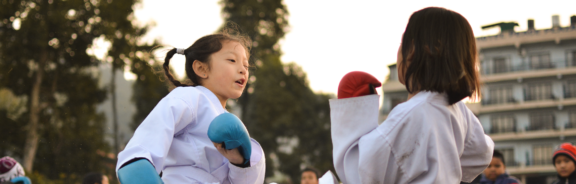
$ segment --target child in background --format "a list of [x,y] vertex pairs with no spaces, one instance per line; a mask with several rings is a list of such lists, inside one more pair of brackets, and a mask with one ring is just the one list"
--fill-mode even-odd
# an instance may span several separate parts
[[402,38],[397,61],[399,81],[406,86],[409,95],[407,101],[396,106],[389,114],[386,120],[378,126],[379,96],[375,94],[373,88],[380,86],[379,82],[374,83],[369,74],[355,73],[344,76],[339,85],[338,98],[330,100],[331,116],[331,133],[333,145],[333,155],[336,172],[343,183],[349,184],[408,183],[421,183],[456,184],[461,181],[470,182],[488,166],[492,158],[494,144],[490,137],[484,134],[484,130],[478,119],[461,100],[468,97],[474,99],[480,90],[475,37],[468,21],[461,15],[453,11],[442,8],[430,7],[418,11],[412,14]]
[[25,176],[25,173],[23,168],[17,161],[12,158],[8,156],[6,156],[0,159],[0,184],[8,183],[13,184],[31,184],[31,183],[30,179]]
[[[247,138],[243,141],[231,140],[222,140],[218,143],[210,140],[208,131],[211,124],[217,116],[227,113],[225,108],[227,100],[239,98],[244,90],[249,75],[248,71],[249,47],[250,41],[242,37],[222,33],[205,36],[199,39],[187,49],[173,49],[168,52],[165,59],[164,68],[167,78],[177,87],[162,99],[139,126],[123,151],[119,153],[116,170],[121,183],[163,183],[172,184],[187,183],[260,184],[264,182],[265,170],[265,158],[261,146],[253,139]],[[185,68],[188,79],[192,81],[192,85],[187,85],[175,80],[169,71],[169,63],[174,54],[183,54],[186,59]],[[210,132],[223,135],[209,134],[217,138],[229,138],[225,134],[248,135],[244,126],[217,126],[218,129]],[[240,146],[229,150],[222,142],[231,141],[238,145],[250,147],[250,154],[242,154],[239,150]],[[234,116],[225,116],[225,120],[240,121]],[[162,179],[158,176],[162,171]]]
[[107,176],[100,173],[94,172],[92,173],[90,173],[84,176],[82,184],[109,184],[109,180]]
[[569,143],[564,143],[554,152],[553,159],[553,164],[558,174],[558,179],[551,184],[576,184],[576,171],[575,173],[576,167],[576,147]]
[[301,183],[299,184],[318,184],[319,182],[319,175],[320,173],[315,169],[311,168],[307,167],[309,168],[305,168],[301,173]]
[[480,181],[480,184],[519,184],[520,182],[516,179],[510,176],[506,173],[506,168],[505,164],[504,157],[499,151],[495,150],[494,151],[492,159],[492,160],[489,165],[484,171],[484,173]]

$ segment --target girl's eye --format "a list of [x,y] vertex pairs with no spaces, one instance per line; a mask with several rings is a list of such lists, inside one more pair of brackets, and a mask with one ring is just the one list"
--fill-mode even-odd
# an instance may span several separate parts
[[235,62],[235,60],[233,59],[228,59],[230,60],[228,61]]

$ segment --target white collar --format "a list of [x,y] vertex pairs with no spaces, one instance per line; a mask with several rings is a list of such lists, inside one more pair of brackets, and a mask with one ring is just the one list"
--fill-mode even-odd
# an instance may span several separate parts
[[429,101],[440,102],[444,104],[448,104],[448,98],[446,93],[442,93],[427,91],[420,91],[420,92],[413,96],[410,100],[425,101]]
[[212,103],[216,105],[222,109],[226,112],[228,111],[224,108],[223,108],[221,103],[217,96],[210,90],[204,86],[198,85],[199,86],[194,86],[209,98],[207,99],[209,99]]

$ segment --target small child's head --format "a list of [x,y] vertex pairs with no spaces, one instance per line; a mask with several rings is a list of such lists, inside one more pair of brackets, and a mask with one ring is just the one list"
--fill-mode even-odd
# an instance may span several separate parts
[[434,7],[429,7],[418,11],[412,14],[410,18],[402,38],[402,43],[399,49],[397,64],[399,81],[406,85],[406,89],[411,93],[416,93],[420,91],[430,91],[448,94],[448,103],[453,104],[461,100],[466,97],[476,98],[479,87],[479,77],[477,69],[477,54],[475,38],[471,26],[463,16],[456,12],[442,8]]
[[175,48],[170,50],[167,54],[163,65],[167,78],[176,86],[188,86],[174,79],[169,70],[169,62],[175,53],[184,55],[186,59],[185,66],[186,74],[188,78],[192,82],[192,86],[201,85],[211,90],[220,100],[232,98],[233,99],[240,97],[246,85],[249,73],[248,69],[249,65],[249,56],[250,42],[248,38],[241,36],[237,36],[226,33],[219,33],[205,36],[199,39],[186,49],[179,49]]
[[301,176],[301,184],[318,184],[319,182],[319,173],[316,169],[312,168],[306,168],[302,171]]
[[12,158],[8,156],[7,156],[0,158],[0,183],[7,182],[17,177],[25,176],[25,173],[23,168],[17,161]]
[[92,173],[90,173],[84,176],[82,184],[109,184],[109,180],[107,176],[100,173],[94,172]]
[[576,169],[575,165],[576,161],[576,147],[573,145],[569,143],[564,143],[554,152],[553,159],[553,163],[559,176],[562,177],[567,177],[571,175],[575,170]]
[[484,174],[486,178],[492,181],[495,181],[497,177],[505,173],[505,166],[504,162],[505,162],[503,155],[499,151],[495,150],[494,149],[493,156],[493,157],[488,167],[484,170]]

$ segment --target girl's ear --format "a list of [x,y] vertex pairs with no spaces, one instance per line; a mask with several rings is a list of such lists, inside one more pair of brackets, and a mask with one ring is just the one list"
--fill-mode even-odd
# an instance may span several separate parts
[[194,60],[194,61],[192,65],[192,69],[193,68],[195,74],[202,79],[204,79],[208,78],[208,65],[205,63],[198,60]]

